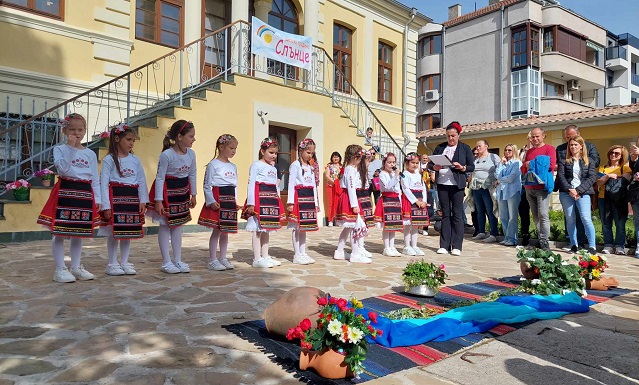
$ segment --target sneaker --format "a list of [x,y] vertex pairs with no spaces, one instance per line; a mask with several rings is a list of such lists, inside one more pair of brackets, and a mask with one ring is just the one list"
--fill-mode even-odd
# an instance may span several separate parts
[[174,265],[178,268],[181,273],[190,273],[190,266],[187,264],[181,261],[177,262],[175,262]]
[[211,270],[220,271],[224,271],[227,269],[226,268],[219,260],[215,259],[214,260],[210,260],[207,266],[208,269]]
[[451,254],[452,255],[456,256],[460,256],[461,254],[461,250],[457,249],[452,249]]
[[162,272],[170,274],[175,274],[180,273],[180,269],[171,262],[168,263],[162,266],[161,269]]
[[415,253],[416,256],[424,256],[425,254],[422,250],[417,247],[414,247],[412,248]]
[[316,263],[316,261],[306,253],[304,253],[304,256],[309,260],[310,264],[312,264]]
[[261,258],[252,262],[252,267],[257,268],[272,268],[273,266],[273,264],[266,258]]
[[279,266],[282,264],[281,261],[280,261],[274,257],[273,256],[267,255],[265,258],[270,262],[272,266]]
[[369,251],[362,247],[361,249],[360,247],[360,254],[368,258],[372,258],[372,253],[369,252]]
[[409,246],[403,247],[402,254],[410,256],[416,256],[417,254],[413,248]]
[[393,248],[385,248],[382,253],[384,256],[393,257],[397,256],[394,251]]
[[448,254],[448,250],[444,248],[439,248],[436,253],[439,254]]
[[507,242],[504,238],[504,240],[500,241],[499,244],[503,245]]
[[596,255],[597,253],[596,249],[593,247],[589,247],[587,250],[588,253],[592,255]]
[[394,247],[390,248],[392,249],[393,257],[400,257],[401,255],[401,253]]
[[623,247],[616,247],[615,250],[615,254],[620,255],[626,255],[627,252],[625,248]]
[[293,263],[295,264],[306,265],[310,264],[310,262],[308,258],[304,255],[303,254],[301,255],[295,255],[293,259]]
[[472,237],[471,239],[476,240],[481,240],[487,237],[489,235],[485,233],[478,233],[478,234]]
[[108,275],[115,276],[125,275],[126,273],[125,272],[119,264],[115,263],[116,264],[107,264],[106,270],[106,274]]
[[345,252],[344,251],[340,251],[336,250],[334,253],[333,259],[338,260],[345,260],[346,258]]
[[517,244],[513,242],[507,241],[502,244],[505,246],[517,246]]
[[357,254],[355,255],[351,255],[350,259],[349,259],[351,263],[363,263],[367,264],[372,262],[372,259],[361,255],[362,254]]
[[424,230],[423,229],[419,229],[418,232],[418,234],[423,235],[424,235]]
[[231,263],[227,258],[224,258],[220,260],[221,264],[228,270],[234,269],[234,265],[232,264]]
[[122,269],[126,275],[136,275],[137,273],[135,269],[134,268],[133,264],[126,262],[128,263],[123,263],[120,265]]
[[69,271],[66,267],[55,270],[53,277],[53,281],[61,283],[69,283],[74,282],[76,281],[76,277],[72,274]]
[[571,250],[572,246],[568,245],[567,245],[563,247],[562,246],[561,251],[566,252],[571,252]]
[[638,251],[635,255],[635,258],[639,258],[639,253]]
[[333,227],[334,226],[333,222],[328,222],[328,227]]
[[78,280],[92,280],[96,277],[93,274],[84,269],[83,265],[81,265],[77,268],[72,268],[70,269],[70,273]]
[[605,247],[602,249],[602,253],[605,254],[612,254],[613,250],[612,247]]
[[493,243],[497,242],[496,237],[493,235],[489,235],[489,236],[483,239],[482,242],[485,243]]

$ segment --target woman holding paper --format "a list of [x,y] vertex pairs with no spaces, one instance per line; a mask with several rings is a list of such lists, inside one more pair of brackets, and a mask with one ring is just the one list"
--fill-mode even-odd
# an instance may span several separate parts
[[451,162],[439,162],[436,156],[431,156],[428,166],[429,170],[435,171],[435,179],[442,212],[442,227],[440,233],[440,247],[437,251],[438,255],[450,253],[457,256],[461,255],[464,231],[464,223],[462,217],[464,215],[463,208],[464,191],[466,184],[466,172],[474,172],[474,160],[471,148],[466,144],[458,141],[463,128],[459,122],[454,121],[446,127],[446,134],[447,142],[438,145],[432,155],[445,155]]

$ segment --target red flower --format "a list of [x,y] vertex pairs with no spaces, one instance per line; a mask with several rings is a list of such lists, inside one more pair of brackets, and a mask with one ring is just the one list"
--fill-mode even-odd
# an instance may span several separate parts
[[346,307],[348,303],[345,299],[341,298],[340,297],[337,301],[337,306],[339,309],[339,310],[343,311]]
[[348,308],[350,309],[346,309],[352,313],[354,313],[355,309],[353,308]]
[[300,326],[303,332],[310,329],[312,325],[310,320],[307,318],[305,318],[305,319],[301,321]]
[[328,301],[326,297],[320,297],[319,299],[318,297],[317,304],[321,306],[325,306],[328,302]]
[[308,342],[303,341],[300,343],[300,347],[301,345],[302,349],[305,349],[310,350],[312,348],[312,344]]
[[332,318],[332,314],[330,313],[326,315],[326,321],[329,322],[330,322]]
[[588,262],[582,260],[582,261],[579,262],[580,267],[584,268],[588,267]]
[[383,330],[379,329],[378,328],[377,333],[380,337],[381,336],[383,335]]
[[593,260],[591,261],[590,262],[590,266],[597,266],[598,262]]
[[318,318],[321,318],[319,319],[324,318],[324,314],[322,313],[321,312],[318,316]]
[[372,325],[367,325],[367,327],[370,333],[374,333],[375,331],[374,327],[370,326]]
[[370,320],[374,323],[377,323],[377,315],[376,313],[371,311],[371,312],[368,313],[368,316]]
[[335,297],[330,297],[329,302],[329,304],[336,304],[337,302],[337,298]]
[[324,325],[322,322],[318,322],[317,328],[320,329],[322,329]]

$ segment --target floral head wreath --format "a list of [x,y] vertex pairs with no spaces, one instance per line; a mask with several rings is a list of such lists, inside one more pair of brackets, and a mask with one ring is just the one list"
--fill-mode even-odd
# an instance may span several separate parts
[[64,128],[65,128],[68,126],[72,119],[77,118],[81,118],[83,119],[82,115],[81,115],[77,113],[71,113],[67,115],[64,118],[59,120],[60,125]]
[[298,148],[302,150],[305,149],[306,149],[307,146],[311,145],[315,146],[315,142],[311,139],[310,138],[306,138],[299,143]]
[[229,134],[222,134],[218,139],[218,143],[221,144],[225,144],[233,140],[237,140],[236,139],[233,135]]
[[355,156],[362,156],[366,155],[366,151],[363,149],[362,149],[357,153],[356,152]]
[[390,156],[395,156],[394,153],[390,152],[388,152],[382,155],[382,161],[386,161],[386,159]]
[[366,157],[371,157],[373,153],[374,152],[370,150],[366,150],[365,153]]
[[273,146],[279,146],[279,145],[276,139],[269,137],[267,137],[262,141],[260,146],[261,148],[266,149]]
[[115,125],[114,134],[118,135],[123,133],[127,131],[129,128],[129,126],[124,123],[121,123],[116,126]]
[[405,160],[408,162],[415,160],[420,158],[418,154],[416,153],[410,153],[406,155]]

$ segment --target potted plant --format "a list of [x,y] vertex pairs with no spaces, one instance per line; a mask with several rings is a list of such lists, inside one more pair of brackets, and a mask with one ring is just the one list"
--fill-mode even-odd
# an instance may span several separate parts
[[427,262],[423,259],[419,260],[411,259],[403,270],[402,279],[405,285],[405,291],[409,293],[424,296],[435,296],[442,284],[444,284],[448,276],[445,270],[445,266],[442,264],[438,266],[433,263]]
[[578,256],[578,263],[580,270],[580,274],[585,280],[586,288],[594,290],[608,290],[609,287],[618,287],[618,281],[613,277],[602,277],[602,274],[607,267],[608,269],[607,259],[603,256],[594,255],[584,251],[581,251]]
[[102,132],[93,134],[92,137],[93,140],[103,140],[108,141],[108,140],[110,137],[110,131],[107,130]]
[[16,201],[27,201],[29,198],[29,193],[31,185],[30,183],[23,179],[18,180],[13,182],[6,185],[6,190],[12,190],[14,197]]
[[363,306],[361,302],[354,298],[349,301],[343,298],[333,297],[327,295],[317,299],[319,307],[319,316],[316,323],[316,328],[312,328],[312,323],[307,317],[297,326],[288,330],[287,336],[288,340],[300,339],[300,344],[303,350],[300,354],[300,369],[313,368],[322,377],[332,379],[352,377],[362,371],[367,352],[368,337],[375,339],[378,335],[382,335],[382,331],[376,329],[371,325],[377,322],[377,313],[369,312],[366,317],[356,313],[356,309],[361,309]]
[[524,291],[535,294],[547,295],[554,294],[564,294],[571,291],[583,296],[585,293],[585,283],[580,273],[580,268],[576,265],[562,259],[561,255],[553,253],[552,251],[534,248],[529,250],[521,249],[517,255],[521,270],[524,275],[521,279]]
[[47,168],[48,169],[43,169],[35,172],[33,176],[41,178],[42,186],[47,187],[51,186],[51,182],[54,178],[55,174],[51,170]]

